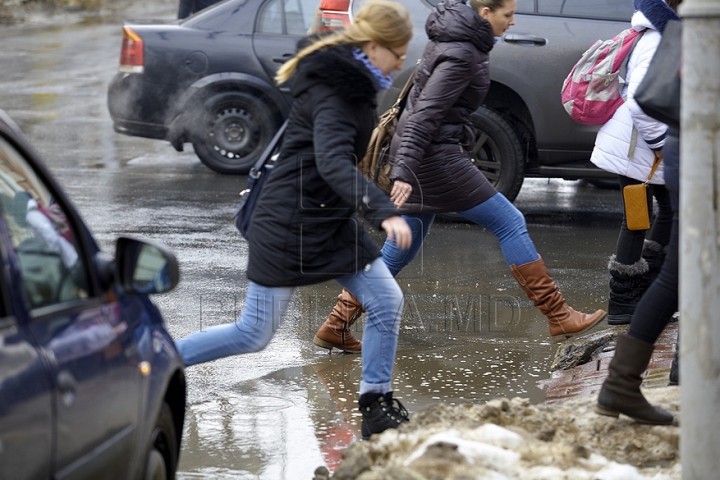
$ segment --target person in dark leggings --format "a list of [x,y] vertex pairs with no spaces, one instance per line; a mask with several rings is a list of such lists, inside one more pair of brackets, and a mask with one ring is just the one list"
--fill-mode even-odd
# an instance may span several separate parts
[[[628,230],[625,216],[623,218],[615,252],[609,259],[609,296],[607,312],[608,325],[629,324],[638,302],[660,270],[668,243],[672,213],[667,192],[664,186],[664,173],[663,150],[667,132],[667,125],[651,117],[640,108],[634,98],[635,92],[645,76],[647,69],[661,39],[668,21],[680,21],[676,11],[681,0],[632,0],[635,11],[631,19],[632,28],[643,33],[629,55],[627,65],[626,83],[623,89],[623,98],[627,99],[615,112],[612,118],[602,126],[598,133],[591,158],[592,163],[604,170],[618,175],[620,189],[628,185],[636,185],[649,181],[648,198],[649,211],[652,212],[652,196],[657,200],[658,210],[650,230]],[[658,160],[660,165],[649,180],[653,166]]]
[[649,404],[640,391],[642,380],[641,375],[647,367],[654,349],[654,344],[678,308],[679,264],[679,131],[670,127],[664,150],[665,180],[673,214],[667,253],[658,276],[642,297],[633,314],[628,332],[618,337],[614,356],[609,366],[609,374],[602,387],[596,407],[597,413],[616,417],[621,413],[629,416],[638,422],[652,424],[672,424],[673,415]]

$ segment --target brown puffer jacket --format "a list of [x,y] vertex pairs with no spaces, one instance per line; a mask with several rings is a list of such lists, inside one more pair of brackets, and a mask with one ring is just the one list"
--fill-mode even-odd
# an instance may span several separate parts
[[494,44],[494,36],[490,24],[464,3],[452,0],[439,4],[426,21],[426,30],[429,40],[414,77],[414,83],[391,146],[393,161],[391,179],[404,181],[414,185],[410,200],[401,209],[402,213],[441,213],[467,210],[486,200],[496,193],[494,188],[471,162],[469,156],[463,147],[474,144],[474,132],[470,119],[472,113],[480,107],[490,86],[488,55]]

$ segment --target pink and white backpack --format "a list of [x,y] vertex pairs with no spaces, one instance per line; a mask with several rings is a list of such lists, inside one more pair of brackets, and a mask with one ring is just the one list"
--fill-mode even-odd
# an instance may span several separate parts
[[611,39],[603,41],[599,40],[588,49],[574,66],[563,83],[561,95],[563,107],[574,120],[580,123],[590,125],[599,125],[607,122],[624,101],[621,95],[624,82],[620,75],[621,71],[625,68],[630,54],[643,32],[631,28],[623,31]]

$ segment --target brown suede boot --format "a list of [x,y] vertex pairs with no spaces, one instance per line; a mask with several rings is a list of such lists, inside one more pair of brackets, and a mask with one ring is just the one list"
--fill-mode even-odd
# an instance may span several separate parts
[[586,314],[575,310],[566,303],[562,294],[549,274],[541,257],[537,260],[519,266],[511,265],[511,270],[515,279],[531,301],[548,319],[551,338],[553,343],[561,342],[575,335],[584,333],[601,321],[606,317],[606,311],[598,310],[592,314]]
[[618,336],[615,354],[609,365],[608,376],[602,386],[595,409],[598,414],[616,417],[621,413],[630,417],[638,423],[662,425],[673,424],[673,415],[661,409],[655,408],[645,399],[640,390],[642,380],[641,375],[647,367],[654,349],[654,345],[624,334]]
[[352,335],[350,328],[357,320],[365,310],[353,295],[348,290],[344,289],[338,297],[338,301],[327,319],[324,323],[318,330],[313,340],[314,344],[323,348],[328,348],[331,352],[334,347],[348,353],[361,353],[362,343]]

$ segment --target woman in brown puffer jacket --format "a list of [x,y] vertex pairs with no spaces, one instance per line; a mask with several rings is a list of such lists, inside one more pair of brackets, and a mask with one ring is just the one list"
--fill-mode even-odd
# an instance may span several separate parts
[[[547,317],[552,341],[559,342],[588,330],[606,317],[604,309],[588,315],[568,306],[528,236],[524,215],[496,190],[473,164],[464,146],[474,144],[474,131],[470,120],[471,114],[480,107],[489,88],[489,53],[495,42],[513,23],[517,0],[449,0],[439,4],[427,20],[426,29],[429,40],[414,76],[414,83],[391,145],[393,187],[391,197],[414,232],[410,250],[401,250],[388,240],[382,250],[382,257],[394,276],[417,255],[435,217],[439,213],[456,212],[471,221],[492,231],[500,242],[501,250],[517,282],[537,308]],[[325,348],[338,348],[352,353],[361,351],[361,343],[351,335],[349,328],[362,311],[362,305],[348,291],[343,291],[332,313],[316,334],[314,343]]]

